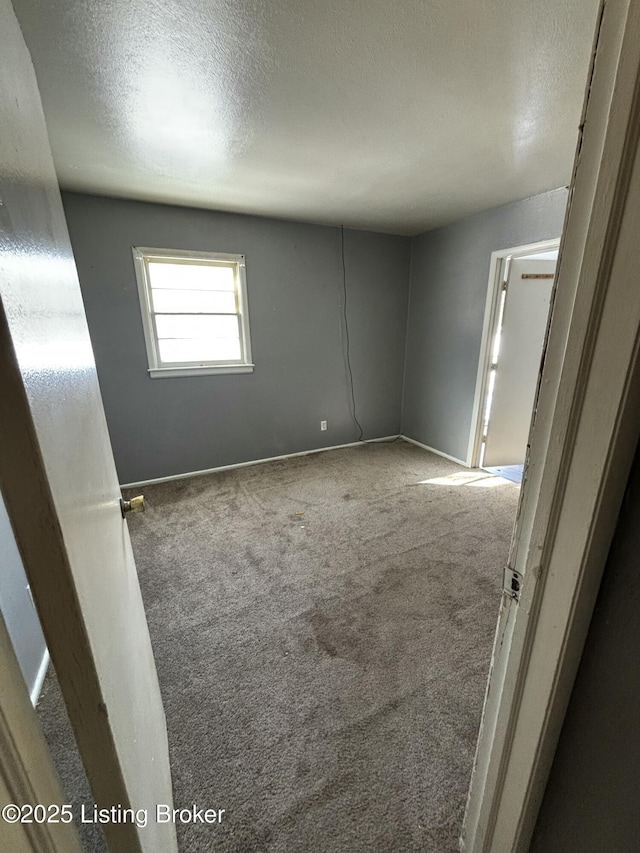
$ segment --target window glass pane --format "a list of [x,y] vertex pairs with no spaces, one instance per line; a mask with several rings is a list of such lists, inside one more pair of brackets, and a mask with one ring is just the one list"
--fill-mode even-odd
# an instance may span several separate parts
[[158,343],[161,362],[166,363],[220,361],[241,361],[241,349],[239,340],[231,338],[213,338],[211,339],[159,339]]
[[176,315],[156,315],[156,325],[158,338],[221,338],[226,337],[238,339],[239,335],[238,319],[236,315]]
[[161,288],[176,289],[213,290],[234,291],[234,266],[190,263],[166,263],[154,261],[148,261],[148,272],[152,289]]
[[235,295],[233,291],[223,291],[156,289],[152,291],[153,309],[157,312],[171,313],[184,312],[236,313]]

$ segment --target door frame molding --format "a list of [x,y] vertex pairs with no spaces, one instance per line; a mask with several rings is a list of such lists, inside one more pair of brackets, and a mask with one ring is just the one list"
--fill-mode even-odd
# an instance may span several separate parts
[[[0,613],[0,757],[0,800],[2,804],[63,805],[66,799],[35,710],[31,702],[4,620]],[[49,822],[10,823],[0,819],[0,848],[18,853],[81,853],[81,846],[75,823]]]
[[523,575],[519,601],[503,593],[460,847],[466,853],[524,853],[528,850],[581,656],[640,431],[640,300],[637,293],[637,225],[640,209],[640,0],[604,0],[601,4],[558,263],[551,320],[537,396],[522,489],[508,566]]
[[495,251],[491,255],[490,266],[485,304],[482,334],[472,412],[470,433],[466,458],[466,466],[473,468],[478,467],[482,440],[483,415],[487,396],[492,346],[497,331],[500,295],[505,278],[505,269],[507,260],[520,258],[534,252],[542,252],[559,248],[561,237],[546,240]]

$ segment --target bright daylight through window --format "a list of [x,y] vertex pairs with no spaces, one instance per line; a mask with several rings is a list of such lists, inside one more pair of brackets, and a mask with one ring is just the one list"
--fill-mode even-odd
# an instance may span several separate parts
[[202,253],[143,248],[133,250],[150,374],[153,378],[218,373],[251,372],[253,368],[250,345],[244,256],[218,253]]

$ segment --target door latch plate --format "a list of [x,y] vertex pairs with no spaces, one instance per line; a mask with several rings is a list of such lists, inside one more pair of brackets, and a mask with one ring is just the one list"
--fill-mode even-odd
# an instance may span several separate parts
[[508,565],[504,567],[503,574],[503,590],[505,594],[517,601],[519,601],[523,582],[523,578],[522,574],[513,569]]

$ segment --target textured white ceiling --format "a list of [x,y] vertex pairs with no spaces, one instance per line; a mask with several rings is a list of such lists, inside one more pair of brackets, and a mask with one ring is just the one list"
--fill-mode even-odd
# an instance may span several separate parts
[[596,0],[258,0],[13,0],[37,72],[60,183],[65,188],[101,194],[261,214],[409,234],[417,233],[470,213],[566,184],[570,177],[597,10]]

